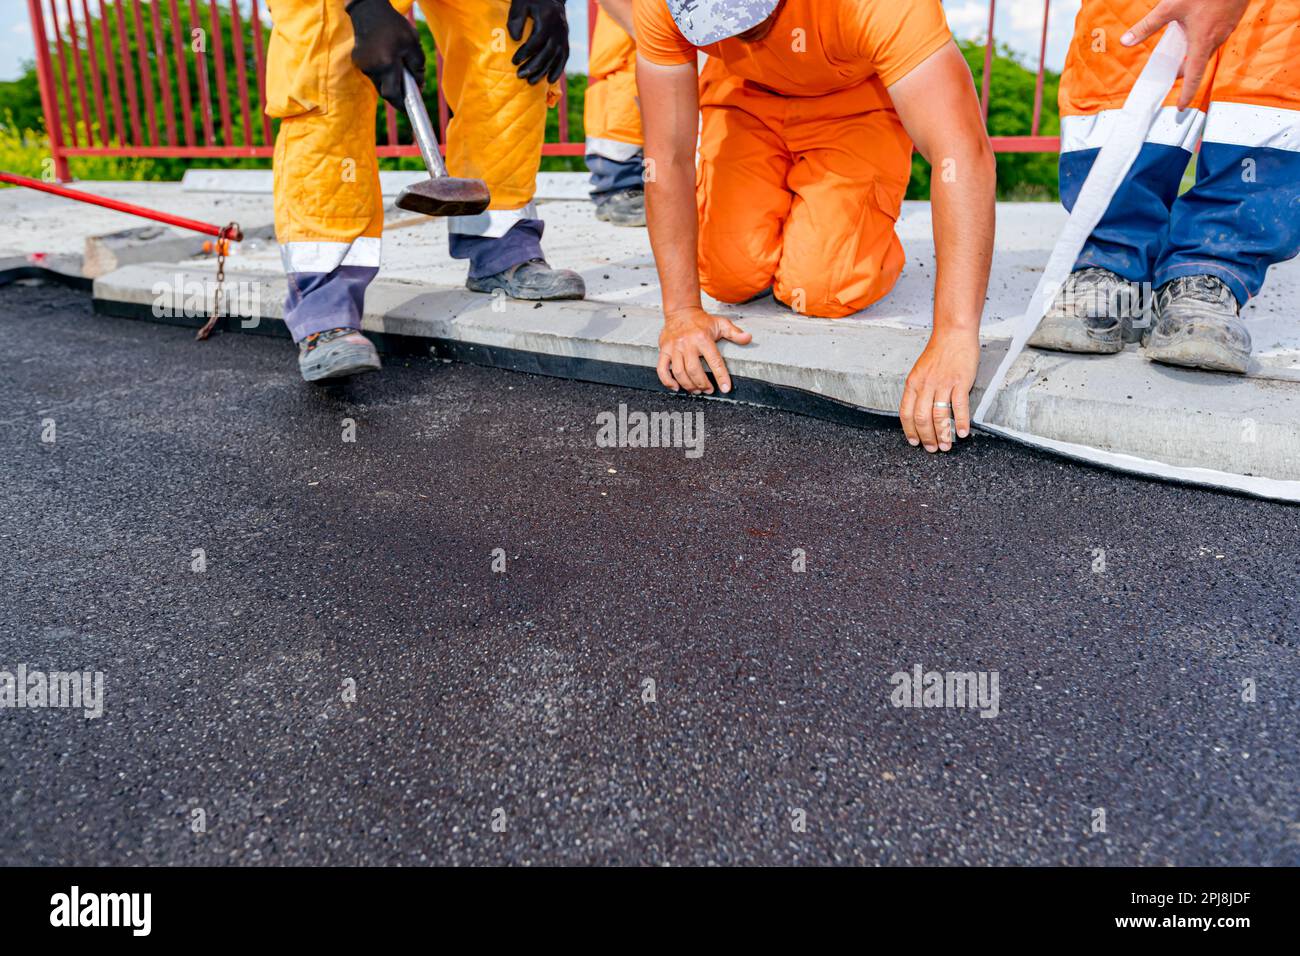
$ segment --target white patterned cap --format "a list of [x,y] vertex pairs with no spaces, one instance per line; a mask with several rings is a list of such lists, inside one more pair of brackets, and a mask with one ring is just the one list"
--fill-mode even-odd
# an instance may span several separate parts
[[669,11],[684,37],[695,46],[702,47],[742,33],[762,23],[779,5],[780,0],[666,0]]

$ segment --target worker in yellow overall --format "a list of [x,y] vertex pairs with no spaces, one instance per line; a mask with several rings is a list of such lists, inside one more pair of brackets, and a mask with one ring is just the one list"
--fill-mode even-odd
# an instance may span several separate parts
[[[404,69],[423,83],[425,64],[417,33],[406,16],[415,0],[271,0],[274,27],[268,50],[267,114],[281,119],[274,157],[276,230],[289,285],[284,318],[299,349],[299,367],[306,381],[340,377],[379,368],[377,352],[360,330],[365,289],[379,270],[383,209],[375,150],[375,118],[378,95],[402,110]],[[493,197],[490,208],[479,215],[449,219],[450,256],[469,261],[467,288],[524,299],[582,298],[586,289],[578,273],[550,268],[540,247],[544,226],[533,201],[548,106],[556,101],[568,54],[568,27],[563,0],[419,0],[444,62],[438,81],[454,115],[448,130],[448,169],[453,176],[485,179]]]

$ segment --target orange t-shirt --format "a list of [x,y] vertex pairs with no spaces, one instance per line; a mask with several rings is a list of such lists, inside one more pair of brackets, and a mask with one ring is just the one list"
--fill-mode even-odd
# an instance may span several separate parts
[[[885,87],[896,82],[952,39],[940,0],[786,0],[770,32],[761,40],[750,44],[733,37],[699,48],[711,58],[721,61],[730,74],[786,96],[819,96],[874,80]],[[637,54],[658,65],[675,65],[694,62],[697,48],[686,40],[674,22],[664,0],[634,0]]]

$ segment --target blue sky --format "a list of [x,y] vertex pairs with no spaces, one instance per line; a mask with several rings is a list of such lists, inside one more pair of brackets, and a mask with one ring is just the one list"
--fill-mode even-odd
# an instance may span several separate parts
[[28,20],[27,6],[24,0],[0,0],[0,80],[13,80],[20,74],[20,63],[33,58],[33,42]]
[[[994,36],[1023,54],[1025,60],[1032,65],[1036,63],[1043,8],[1042,0],[999,0]],[[28,20],[26,0],[0,0],[0,80],[11,80],[19,75],[22,63],[33,58],[33,42]],[[945,7],[953,32],[960,38],[982,38],[985,33],[988,7],[987,0],[947,0]],[[1060,69],[1080,0],[1053,0],[1047,61],[1050,68]],[[567,0],[575,41],[570,63],[579,68],[586,61],[586,0]],[[91,10],[98,9],[98,0],[91,0]]]

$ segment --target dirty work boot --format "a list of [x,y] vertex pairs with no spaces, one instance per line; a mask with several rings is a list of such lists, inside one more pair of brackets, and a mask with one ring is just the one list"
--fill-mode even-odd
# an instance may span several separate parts
[[335,328],[308,336],[299,343],[299,367],[304,380],[310,382],[344,377],[380,369],[381,363],[374,345],[358,330],[347,328]]
[[1037,348],[1075,353],[1112,354],[1121,351],[1125,341],[1137,341],[1131,331],[1134,321],[1141,317],[1142,305],[1132,283],[1111,271],[1096,267],[1089,267],[1073,272],[1069,277],[1027,344]]
[[468,278],[466,284],[471,291],[490,293],[499,288],[512,298],[530,300],[547,300],[580,299],[585,298],[585,283],[579,274],[571,270],[554,270],[542,258],[534,258],[495,274],[480,278]]
[[1252,347],[1251,337],[1239,315],[1239,305],[1234,295],[1224,282],[1212,275],[1194,275],[1172,279],[1156,292],[1152,327],[1143,343],[1147,358],[1166,364],[1241,374],[1246,372]]
[[596,219],[603,221],[607,221],[616,226],[641,227],[646,225],[644,194],[644,189],[627,189],[602,198],[596,205]]

